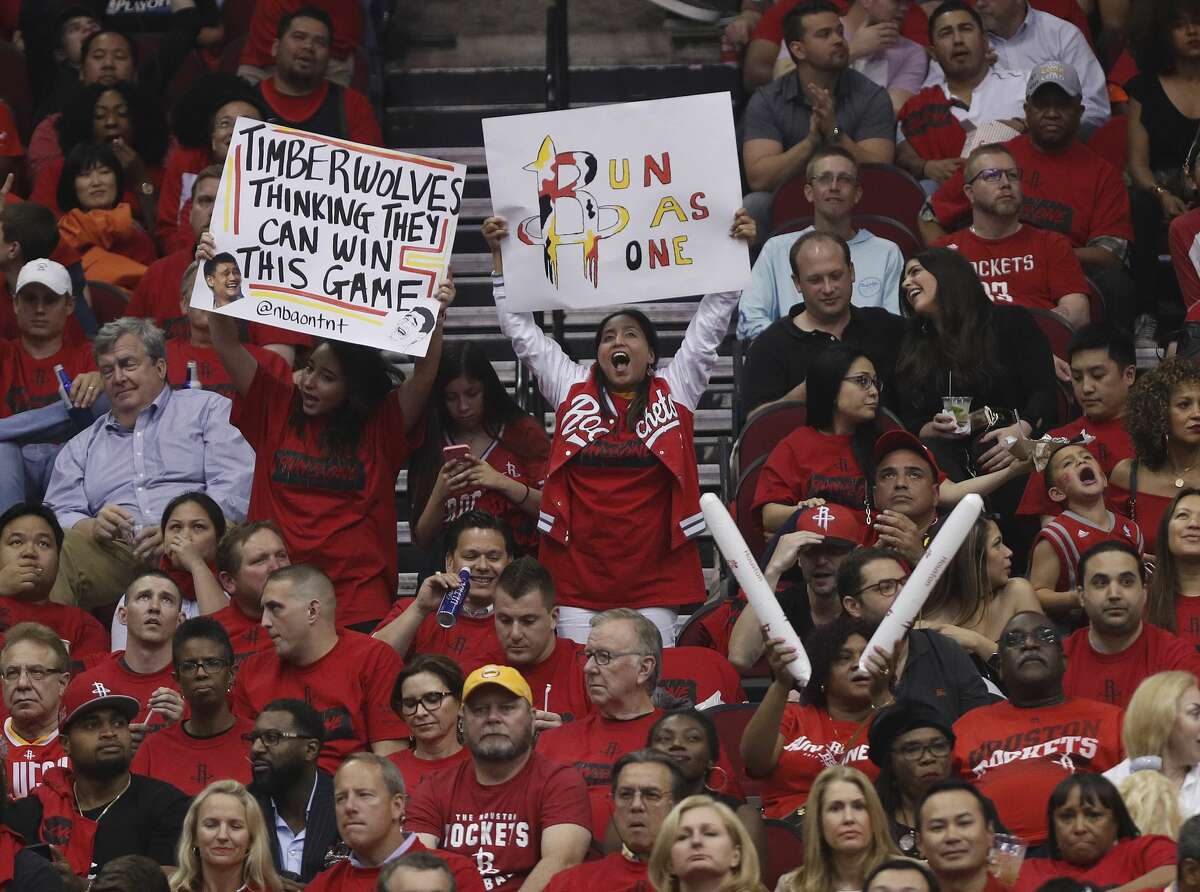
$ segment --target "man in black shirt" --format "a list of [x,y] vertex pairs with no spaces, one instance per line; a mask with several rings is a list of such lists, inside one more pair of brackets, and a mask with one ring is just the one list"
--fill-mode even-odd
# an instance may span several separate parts
[[62,744],[72,763],[72,768],[53,768],[43,774],[43,784],[8,809],[7,823],[27,840],[52,844],[53,862],[67,890],[84,890],[103,864],[120,855],[144,854],[162,865],[174,865],[176,848],[189,801],[185,794],[169,784],[129,772],[133,749],[129,724],[142,708],[135,698],[111,693],[102,683],[91,686],[74,686],[63,697]]
[[790,256],[796,284],[805,301],[793,307],[787,316],[771,324],[752,342],[740,384],[744,411],[751,418],[756,410],[776,401],[806,398],[805,384],[808,367],[814,357],[829,344],[841,341],[864,351],[885,383],[883,395],[886,404],[905,320],[879,307],[863,308],[852,306],[854,274],[849,245],[836,234],[814,231],[801,236],[792,247]]

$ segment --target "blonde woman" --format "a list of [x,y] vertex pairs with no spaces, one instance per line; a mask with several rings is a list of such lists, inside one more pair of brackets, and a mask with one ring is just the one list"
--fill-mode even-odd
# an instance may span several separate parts
[[761,882],[760,865],[753,841],[732,810],[706,795],[692,795],[679,802],[664,820],[651,853],[648,871],[655,892],[767,892]]
[[835,765],[827,768],[817,777],[806,804],[803,824],[804,866],[783,876],[775,892],[856,892],[863,889],[866,877],[882,862],[899,854],[890,834],[888,821],[873,785],[863,773],[850,767]]
[[273,865],[265,821],[255,800],[242,784],[231,780],[222,780],[209,785],[194,800],[185,817],[178,850],[178,867],[170,880],[170,892],[281,892],[282,885]]
[[1130,701],[1125,713],[1122,729],[1122,742],[1127,758],[1104,774],[1116,786],[1143,835],[1153,833],[1176,838],[1182,821],[1200,812],[1200,688],[1191,672],[1173,671],[1155,674],[1142,681]]

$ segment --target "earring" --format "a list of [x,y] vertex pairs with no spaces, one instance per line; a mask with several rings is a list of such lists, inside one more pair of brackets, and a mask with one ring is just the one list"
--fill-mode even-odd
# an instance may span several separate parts
[[[728,773],[722,768],[714,763],[709,768],[705,776],[705,788],[713,792],[720,792],[724,790],[728,783]],[[710,776],[713,771],[719,772],[721,776],[719,785],[714,786],[710,781]]]

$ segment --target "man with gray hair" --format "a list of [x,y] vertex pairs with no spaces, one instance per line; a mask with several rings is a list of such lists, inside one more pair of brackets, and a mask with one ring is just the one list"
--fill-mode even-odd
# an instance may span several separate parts
[[147,320],[125,317],[100,327],[93,350],[111,410],[67,443],[57,459],[45,498],[66,531],[59,575],[50,599],[89,608],[117,600],[131,581],[160,555],[163,539],[159,523],[163,509],[172,498],[189,491],[207,492],[231,520],[242,522],[246,514],[255,459],[252,449],[229,421],[231,402],[215,394],[200,390],[173,391],[166,383],[165,345],[162,332]]
[[[351,851],[350,858],[336,863],[333,867],[318,874],[306,887],[307,891],[370,892],[375,889],[384,866],[406,855],[430,852],[415,834],[403,830],[407,797],[402,776],[395,764],[385,757],[365,752],[350,754],[334,775],[335,816],[340,837]],[[436,850],[436,855],[444,860],[459,888],[467,892],[475,892],[484,888],[473,863],[461,855]]]
[[1177,873],[1176,886],[1177,892],[1200,892],[1200,815],[1193,815],[1184,822],[1179,831],[1177,851]]
[[591,628],[585,648],[579,653],[592,712],[586,717],[542,733],[537,742],[537,751],[555,761],[576,768],[587,784],[592,807],[593,835],[602,840],[613,810],[608,793],[614,764],[621,755],[645,746],[650,728],[661,713],[652,700],[662,666],[662,639],[656,625],[631,608],[616,608],[599,613],[591,619]]

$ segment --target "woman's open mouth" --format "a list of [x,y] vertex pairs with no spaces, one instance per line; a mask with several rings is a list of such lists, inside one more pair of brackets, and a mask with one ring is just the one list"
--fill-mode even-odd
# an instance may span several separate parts
[[622,371],[630,365],[631,358],[628,352],[621,350],[611,353],[611,360],[614,370],[618,371]]

